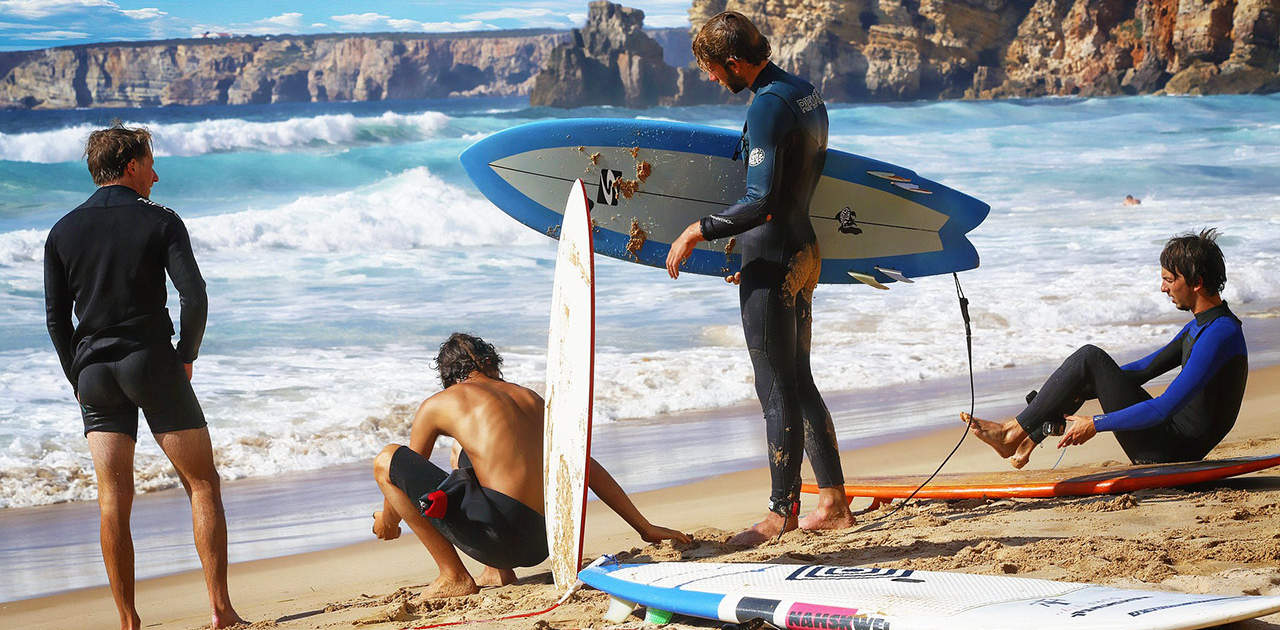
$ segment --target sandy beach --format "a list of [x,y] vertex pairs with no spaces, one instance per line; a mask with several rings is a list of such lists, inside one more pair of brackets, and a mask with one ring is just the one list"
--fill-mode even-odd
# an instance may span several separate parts
[[[610,552],[631,561],[697,560],[865,565],[1093,582],[1107,585],[1224,594],[1280,594],[1280,479],[1270,470],[1200,487],[1141,491],[1124,495],[1081,498],[953,501],[918,500],[886,520],[876,521],[887,512],[863,513],[856,529],[829,533],[790,532],[778,542],[747,550],[724,544],[729,535],[759,517],[768,471],[760,468],[632,496],[652,522],[684,529],[698,540],[691,546],[643,545],[621,520],[596,501],[588,505],[587,558]],[[231,583],[238,610],[258,628],[401,628],[468,620],[470,627],[615,627],[602,620],[607,596],[587,588],[549,614],[500,622],[486,621],[494,617],[539,610],[554,602],[545,566],[519,571],[520,583],[465,597],[434,602],[419,597],[435,568],[416,539],[407,535],[394,542],[372,541],[330,550],[232,565]],[[0,605],[6,628],[112,628],[117,623],[107,588],[98,587]],[[961,435],[957,426],[843,453],[846,475],[919,474],[922,481]],[[1274,432],[1274,412],[1280,405],[1280,366],[1252,370],[1241,415],[1233,432],[1209,457],[1268,454],[1280,451],[1280,439]],[[208,625],[203,579],[195,571],[139,582],[138,605],[148,628],[197,628]],[[970,437],[947,466],[946,472],[1003,471],[1007,466],[989,448]],[[1107,467],[1126,460],[1111,436],[1102,435],[1071,453],[1072,467]],[[1049,469],[1058,459],[1053,447],[1041,446],[1028,468]],[[1280,614],[1232,626],[1241,629],[1280,628]],[[719,627],[716,623],[679,618],[670,627]],[[636,627],[643,622],[635,615],[621,627]]]

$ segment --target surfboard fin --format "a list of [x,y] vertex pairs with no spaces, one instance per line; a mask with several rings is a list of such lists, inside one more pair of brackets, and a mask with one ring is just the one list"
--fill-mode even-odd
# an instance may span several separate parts
[[896,281],[908,283],[914,283],[914,281],[907,277],[900,271],[892,269],[876,266],[873,268]]
[[857,280],[869,286],[883,290],[887,290],[890,288],[876,280],[872,275],[858,273],[853,271],[847,271],[848,275]]
[[621,623],[630,616],[635,607],[635,603],[624,600],[617,597],[611,596],[608,609],[604,617],[604,619],[612,623]]
[[673,612],[656,609],[652,607],[647,607],[646,609],[645,622],[650,624],[663,625],[670,623],[673,616]]

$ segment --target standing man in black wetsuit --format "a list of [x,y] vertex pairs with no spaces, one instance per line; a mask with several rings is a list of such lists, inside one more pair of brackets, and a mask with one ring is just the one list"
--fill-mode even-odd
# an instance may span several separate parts
[[[227,584],[227,529],[206,421],[189,381],[205,328],[207,297],[184,224],[174,211],[149,200],[150,189],[157,180],[148,131],[117,126],[91,133],[86,149],[88,168],[98,189],[87,201],[57,222],[46,239],[44,264],[47,326],[64,372],[78,401],[97,479],[102,555],[123,630],[142,627],[134,599],[134,556],[129,523],[134,492],[133,464],[140,407],[156,440],[174,466],[191,502],[195,544],[200,557],[212,608],[212,627],[221,628],[243,622],[231,605]],[[179,292],[181,305],[180,338],[176,351],[172,345],[173,325],[166,307],[166,271]],[[72,324],[73,309],[78,323]]]
[[[765,519],[734,537],[734,543],[757,544],[793,528],[832,529],[853,526],[854,520],[845,500],[843,475],[831,417],[813,381],[810,364],[813,292],[820,276],[821,260],[809,215],[809,203],[825,164],[828,121],[822,98],[812,85],[769,62],[770,44],[744,15],[727,11],[710,18],[692,42],[693,53],[709,78],[735,93],[749,87],[756,94],[749,107],[743,140],[748,192],[735,206],[691,224],[672,245],[665,265],[673,279],[698,242],[740,234],[742,270],[725,280],[740,285],[740,308],[758,394],[765,416],[772,486]],[[820,488],[817,508],[803,520],[798,520],[801,456],[807,450]]]

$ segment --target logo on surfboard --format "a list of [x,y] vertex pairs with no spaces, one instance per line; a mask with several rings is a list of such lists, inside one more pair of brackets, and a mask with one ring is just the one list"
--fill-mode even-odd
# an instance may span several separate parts
[[857,225],[856,214],[849,206],[846,206],[837,213],[836,218],[839,224],[838,231],[844,234],[858,235],[862,233],[862,229]]
[[619,188],[618,183],[622,176],[622,171],[607,169],[601,169],[596,202],[612,206],[618,206]]
[[922,583],[924,579],[912,578],[913,570],[835,566],[807,565],[801,567],[785,579],[789,581],[824,580],[852,580],[875,579],[889,579],[895,582]]

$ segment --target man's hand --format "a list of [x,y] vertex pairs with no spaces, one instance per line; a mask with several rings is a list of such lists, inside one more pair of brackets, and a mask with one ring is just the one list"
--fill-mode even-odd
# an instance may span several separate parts
[[1096,435],[1097,431],[1092,416],[1063,416],[1072,423],[1062,437],[1058,445],[1058,448],[1075,445],[1079,445],[1084,443]]
[[701,231],[700,222],[694,222],[688,226],[676,240],[671,245],[666,262],[666,267],[671,278],[676,279],[679,275],[679,268],[690,255],[696,244],[704,240]]
[[688,535],[680,531],[650,524],[640,532],[642,540],[648,543],[655,543],[665,540],[671,540],[686,544],[692,543],[692,538]]
[[372,531],[377,538],[381,540],[393,540],[397,538],[401,535],[401,529],[398,523],[389,525],[384,522],[384,511],[379,510],[373,514],[374,522]]
[[741,272],[735,272],[734,274],[725,277],[725,281],[732,284],[736,285],[740,285],[740,280]]
[[193,363],[184,363],[184,371],[188,381],[192,381],[193,371]]

